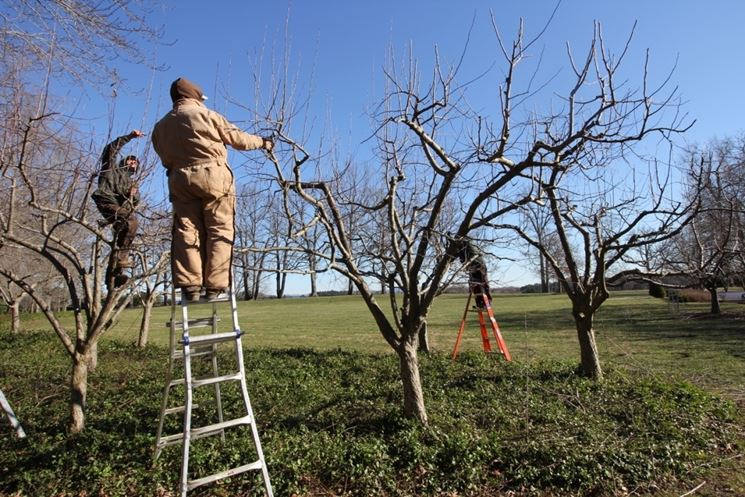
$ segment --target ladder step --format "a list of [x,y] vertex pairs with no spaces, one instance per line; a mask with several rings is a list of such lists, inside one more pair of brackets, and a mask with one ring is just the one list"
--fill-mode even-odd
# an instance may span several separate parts
[[[185,410],[185,406],[178,406],[174,407],[168,408],[164,410],[164,415],[183,412]],[[199,404],[193,404],[191,409],[195,410],[199,408]]]
[[[213,325],[213,317],[206,317],[204,318],[200,318],[190,319],[187,321],[189,328],[208,327]],[[166,321],[166,327],[170,328],[172,323],[177,327],[182,327],[184,321]],[[218,317],[215,322],[221,321],[222,320]]]
[[[191,382],[192,387],[200,387],[206,385],[212,385],[216,383],[221,383],[224,381],[235,381],[241,379],[241,374],[239,372],[222,376],[212,376],[205,378],[196,379]],[[172,381],[167,385],[171,388],[181,386],[187,383],[185,378],[178,378]]]
[[[156,445],[159,450],[167,446],[181,444],[183,443],[183,432],[172,434],[173,435],[162,436]],[[191,439],[193,440],[223,433],[223,430],[217,429],[209,432],[201,433],[197,436],[194,435],[192,430],[192,435]]]
[[172,379],[169,383],[169,388],[171,388],[175,386],[180,386],[185,384],[185,380],[184,378],[181,378],[177,379]]
[[160,437],[156,444],[156,449],[161,449],[167,446],[182,443],[183,439],[183,433],[177,433],[179,434],[174,434]]
[[263,467],[262,461],[258,459],[258,461],[221,472],[204,477],[187,481],[187,490],[191,490],[195,488],[212,482],[248,471],[255,470],[261,470]]
[[[178,433],[166,436],[161,436],[160,440],[157,443],[157,447],[160,449],[172,445],[183,444],[183,431]],[[195,436],[193,430],[191,438],[193,440],[207,437],[220,434],[224,431],[221,429],[217,429],[212,431],[201,433]]]
[[[239,330],[235,330],[229,332],[217,333],[193,336],[188,336],[188,343],[190,346],[197,345],[205,345],[219,343],[239,339],[243,333]],[[179,342],[184,344],[184,339]]]
[[198,387],[228,381],[237,381],[242,379],[242,374],[239,372],[233,374],[220,376],[201,379],[193,380],[192,383],[192,387]]
[[[202,357],[211,357],[215,352],[211,349],[197,350],[191,350],[190,353],[191,358]],[[172,354],[173,360],[179,360],[183,359],[183,350],[177,350]]]
[[[219,376],[213,377],[204,377],[196,379],[192,381],[192,387],[196,387],[228,381],[240,380],[241,378],[240,372],[238,372],[228,375]],[[173,379],[169,382],[169,388],[177,386],[181,386],[185,385],[185,378],[179,378]]]
[[253,421],[252,416],[248,415],[237,418],[197,428],[191,429],[191,440],[215,434],[229,428],[242,425],[250,425]]
[[[228,428],[243,425],[250,425],[253,421],[251,416],[247,415],[239,418],[192,429],[190,433],[190,439],[193,440],[219,434]],[[157,443],[158,447],[164,447],[170,445],[182,443],[184,434],[182,432],[171,435],[162,436]]]
[[205,296],[201,296],[199,301],[188,301],[186,302],[188,306],[208,304],[211,304],[223,302],[229,302],[231,301],[229,293],[225,293],[209,299]]

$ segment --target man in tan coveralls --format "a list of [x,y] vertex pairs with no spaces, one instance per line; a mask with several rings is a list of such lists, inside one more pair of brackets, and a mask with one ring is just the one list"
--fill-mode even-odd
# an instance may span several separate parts
[[155,125],[152,135],[153,146],[167,171],[169,191],[174,213],[172,248],[173,285],[184,290],[184,297],[190,301],[199,301],[202,287],[208,300],[215,298],[229,287],[234,231],[235,187],[232,172],[227,163],[227,145],[239,150],[272,149],[274,143],[269,139],[246,133],[230,123],[221,115],[206,108],[202,101],[206,99],[199,86],[184,78],[179,78],[172,83],[170,90],[174,108]]

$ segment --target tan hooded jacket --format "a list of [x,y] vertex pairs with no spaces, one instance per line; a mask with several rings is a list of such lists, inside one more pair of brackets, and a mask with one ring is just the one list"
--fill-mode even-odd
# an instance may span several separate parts
[[[250,150],[263,148],[264,138],[244,132],[226,120],[222,115],[207,108],[197,96],[201,96],[201,89],[187,80],[180,78],[172,87],[171,94],[174,101],[174,108],[155,125],[152,135],[152,143],[164,166],[170,170],[201,164],[216,163],[227,164],[227,145],[239,150]],[[181,82],[186,83],[182,85],[175,84]]]

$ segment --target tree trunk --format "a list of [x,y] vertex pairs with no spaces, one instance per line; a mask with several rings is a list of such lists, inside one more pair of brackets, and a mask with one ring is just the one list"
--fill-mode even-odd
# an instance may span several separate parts
[[249,285],[250,276],[248,270],[244,270],[242,274],[242,283],[244,294],[244,300],[251,300],[253,294],[251,289]]
[[397,350],[400,361],[400,369],[403,386],[404,406],[404,414],[406,417],[416,419],[424,425],[428,423],[420,377],[417,353],[417,340],[415,339],[403,340]]
[[276,279],[276,298],[281,299],[284,297],[286,280],[286,273],[278,273]]
[[11,325],[10,330],[11,334],[15,335],[19,333],[21,328],[20,315],[20,300],[14,300],[8,305],[10,310],[11,320]]
[[252,300],[258,300],[260,292],[260,284],[262,271],[255,271],[253,276],[252,291]]
[[317,290],[317,281],[316,274],[315,272],[311,272],[310,277],[311,290],[310,291],[310,297],[315,297],[318,295]]
[[717,294],[717,290],[716,286],[708,288],[710,294],[711,302],[710,313],[717,315],[721,313],[721,309]]
[[97,341],[89,345],[89,352],[85,355],[87,355],[88,364],[87,362],[88,371],[92,372],[96,370],[98,361],[98,346]]
[[154,302],[154,298],[149,296],[143,301],[143,312],[137,345],[138,348],[143,348],[147,345],[149,337],[149,330]]
[[603,374],[600,364],[593,325],[594,313],[588,310],[576,311],[573,312],[580,346],[581,364],[581,370],[583,375],[593,379],[602,380]]
[[308,257],[309,268],[310,288],[310,297],[315,297],[318,295],[317,284],[317,277],[316,268],[317,270],[316,258],[310,254]]
[[89,370],[90,354],[87,352],[76,352],[73,358],[73,366],[71,380],[70,421],[69,419],[68,432],[73,434],[82,432],[85,425],[85,410],[87,391],[87,381]]
[[540,277],[541,293],[549,293],[550,289],[549,285],[550,283],[550,276],[544,255],[539,252]]
[[354,285],[352,281],[350,280],[348,280],[347,293],[347,295],[353,295],[354,291]]
[[418,333],[418,348],[419,352],[428,353],[430,352],[428,337],[428,331],[427,322],[425,321],[421,326]]

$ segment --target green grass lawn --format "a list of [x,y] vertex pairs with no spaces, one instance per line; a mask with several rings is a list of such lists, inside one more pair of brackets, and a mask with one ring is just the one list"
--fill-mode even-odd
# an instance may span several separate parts
[[[595,324],[602,365],[619,365],[661,375],[687,379],[740,400],[745,399],[745,305],[723,304],[723,317],[707,316],[708,303],[682,303],[677,310],[669,308],[665,301],[650,297],[644,292],[614,292],[599,312]],[[239,303],[239,321],[245,333],[244,343],[247,348],[308,348],[319,351],[340,349],[368,353],[393,353],[384,341],[362,299],[356,296],[272,299]],[[501,330],[514,359],[520,361],[551,360],[579,360],[579,349],[568,298],[564,295],[498,295],[494,297],[493,307]],[[451,354],[466,301],[465,295],[444,295],[436,300],[428,320],[431,349],[437,353]],[[107,339],[136,342],[142,310],[130,309],[107,335]],[[149,339],[151,344],[167,346],[170,307],[157,307],[154,312]],[[465,352],[482,350],[477,314],[470,312],[460,351]],[[35,316],[33,323],[24,321],[24,326],[31,328],[45,327]]]
[[[396,360],[359,297],[330,297],[240,302],[240,318],[254,404],[273,480],[281,490],[303,496],[367,495],[478,496],[634,495],[676,497],[705,481],[695,496],[745,496],[745,463],[743,456],[745,389],[745,306],[725,303],[722,316],[708,316],[708,304],[683,304],[676,310],[642,292],[616,292],[595,319],[601,363],[609,375],[603,387],[571,373],[578,360],[578,345],[566,295],[496,295],[492,306],[514,360],[512,364],[482,354],[476,314],[470,314],[458,362],[449,360],[466,300],[464,295],[444,295],[436,301],[428,321],[433,357],[421,357],[423,384],[432,428],[424,432],[400,419],[401,402]],[[88,427],[84,436],[69,441],[59,436],[65,421],[69,365],[51,331],[24,333],[29,339],[9,337],[6,316],[0,318],[0,384],[34,437],[26,442],[17,441],[0,421],[0,438],[12,451],[0,451],[0,497],[40,495],[168,495],[178,475],[178,450],[170,451],[154,470],[147,463],[159,407],[161,373],[165,367],[170,308],[159,307],[153,317],[149,348],[134,350],[142,310],[128,309],[100,346],[101,368],[90,378]],[[209,487],[199,495],[244,495],[240,477],[224,487]],[[40,315],[25,315],[24,330],[50,330]],[[195,449],[195,457],[207,460],[225,454],[224,448]],[[733,401],[733,405],[705,396],[689,383]],[[244,450],[239,440],[226,451],[234,456]]]
[[[741,401],[745,398],[745,305],[724,303],[722,317],[709,316],[707,303],[682,303],[678,309],[671,309],[664,300],[652,298],[644,292],[615,291],[597,314],[595,326],[602,365],[618,365],[651,373],[685,379]],[[342,350],[369,353],[393,353],[380,334],[362,299],[356,296],[277,299],[239,302],[239,321],[245,334],[244,345],[248,348],[308,348],[319,351]],[[503,295],[496,294],[493,304],[495,314],[513,358],[519,361],[552,360],[579,360],[579,350],[568,298],[564,295],[513,294]],[[430,346],[434,352],[448,354],[452,352],[466,300],[465,295],[444,295],[436,300],[429,317]],[[142,311],[135,308],[126,310],[115,327],[104,338],[132,343],[137,339]],[[167,347],[170,307],[155,307],[148,343]],[[482,346],[476,313],[470,312],[460,351],[480,351]],[[49,325],[41,314],[23,316],[23,327],[27,329],[48,329]],[[69,326],[73,323],[70,313],[63,313],[62,321]],[[7,328],[7,316],[0,316],[0,329]],[[381,304],[386,305],[387,296],[380,296]],[[230,326],[225,320],[220,326]],[[201,306],[206,313],[209,306]]]

